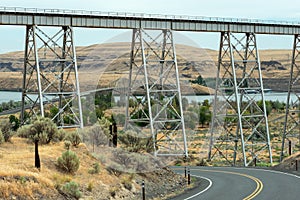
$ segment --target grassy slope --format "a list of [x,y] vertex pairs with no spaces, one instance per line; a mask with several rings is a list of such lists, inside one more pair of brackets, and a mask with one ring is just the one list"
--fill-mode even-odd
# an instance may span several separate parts
[[[32,144],[28,144],[25,139],[17,138],[12,138],[12,142],[3,144],[0,145],[0,197],[9,198],[13,196],[26,198],[50,199],[63,198],[56,189],[58,185],[61,185],[72,180],[80,184],[80,190],[85,194],[83,195],[94,197],[90,199],[105,199],[110,197],[109,188],[114,187],[118,188],[120,195],[131,197],[122,186],[120,182],[122,178],[110,175],[100,163],[101,171],[98,175],[88,173],[89,170],[95,162],[99,162],[90,155],[84,144],[80,144],[78,148],[71,148],[79,157],[81,162],[79,170],[73,175],[66,174],[58,170],[55,164],[58,157],[60,157],[62,152],[65,151],[63,142],[55,144],[40,146],[39,150],[42,164],[41,171],[38,171],[34,166],[34,147]],[[88,191],[88,187],[92,188],[92,191]]]

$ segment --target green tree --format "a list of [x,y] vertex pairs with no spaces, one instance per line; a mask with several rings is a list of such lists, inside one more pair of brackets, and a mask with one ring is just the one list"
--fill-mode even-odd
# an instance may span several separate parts
[[[271,113],[272,109],[272,105],[271,101],[265,101],[266,111],[267,116]],[[263,112],[263,101],[261,100],[257,102],[257,104]]]
[[211,111],[210,112],[209,107],[205,106],[201,106],[199,110],[199,122],[202,126],[203,128],[204,126],[204,124],[210,121],[212,116]]
[[205,99],[202,104],[202,106],[205,106],[209,108],[210,107],[209,100],[207,99]]
[[200,74],[195,80],[189,81],[192,83],[200,85],[207,86],[206,82],[205,81]]
[[17,129],[18,129],[20,125],[20,121],[16,116],[12,115],[10,115],[9,118],[9,122],[11,123],[11,127],[13,131],[17,131]]
[[284,110],[285,108],[285,104],[280,102],[277,100],[274,102],[272,102],[272,108],[276,110],[277,112],[281,110]]

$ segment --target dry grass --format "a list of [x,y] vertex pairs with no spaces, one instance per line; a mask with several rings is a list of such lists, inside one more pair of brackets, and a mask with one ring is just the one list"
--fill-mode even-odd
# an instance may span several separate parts
[[[63,142],[55,144],[45,145],[39,147],[39,151],[41,160],[41,172],[34,167],[34,148],[33,144],[27,143],[27,140],[21,138],[13,137],[11,143],[5,143],[0,146],[0,197],[9,198],[13,195],[29,199],[34,199],[38,195],[49,198],[51,197],[60,196],[56,188],[68,182],[73,181],[79,184],[82,191],[87,190],[89,183],[93,183],[93,187],[102,189],[111,186],[121,181],[116,177],[111,175],[105,170],[105,166],[100,164],[100,174],[92,174],[88,173],[89,169],[93,166],[94,163],[99,161],[92,157],[89,153],[84,144],[80,144],[78,148],[72,147],[72,151],[76,152],[80,160],[80,168],[74,175],[66,174],[58,170],[56,166],[57,158],[65,151]],[[97,193],[96,189],[93,191]]]

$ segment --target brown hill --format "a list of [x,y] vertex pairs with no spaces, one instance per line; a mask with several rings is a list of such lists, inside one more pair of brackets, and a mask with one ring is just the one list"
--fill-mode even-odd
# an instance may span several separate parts
[[[99,44],[76,48],[81,87],[84,90],[97,87],[97,85],[104,86],[121,78],[128,78],[128,67],[130,60],[130,43],[105,43],[103,44]],[[192,80],[196,78],[200,75],[204,78],[215,77],[216,73],[218,55],[218,51],[207,49],[202,49],[194,47],[182,45],[176,45],[176,48],[179,70],[182,80]],[[278,90],[285,90],[287,83],[287,79],[289,75],[291,50],[260,50],[260,57],[265,87]],[[21,73],[23,69],[23,64],[24,56],[22,51],[17,52],[12,52],[0,55],[0,89],[20,89],[22,85],[22,77]],[[199,91],[199,86],[198,89],[195,88],[196,93],[206,93],[207,89]],[[282,83],[273,87],[273,83],[277,83],[280,82]],[[269,85],[269,79],[271,83]]]

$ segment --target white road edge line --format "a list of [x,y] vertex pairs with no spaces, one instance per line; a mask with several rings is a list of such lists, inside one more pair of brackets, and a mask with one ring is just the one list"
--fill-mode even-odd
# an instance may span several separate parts
[[203,190],[198,193],[195,194],[189,197],[184,199],[184,200],[188,200],[193,198],[205,192],[209,189],[210,189],[210,188],[212,185],[212,181],[208,178],[200,176],[192,175],[193,176],[198,178],[207,179],[205,180],[209,181],[209,185]]
[[300,179],[300,176],[298,176],[294,174],[284,172],[272,170],[265,169],[261,169],[247,168],[238,168],[232,167],[235,169],[243,169],[255,171],[255,170],[260,171],[264,171],[272,173],[282,174],[296,178]]

